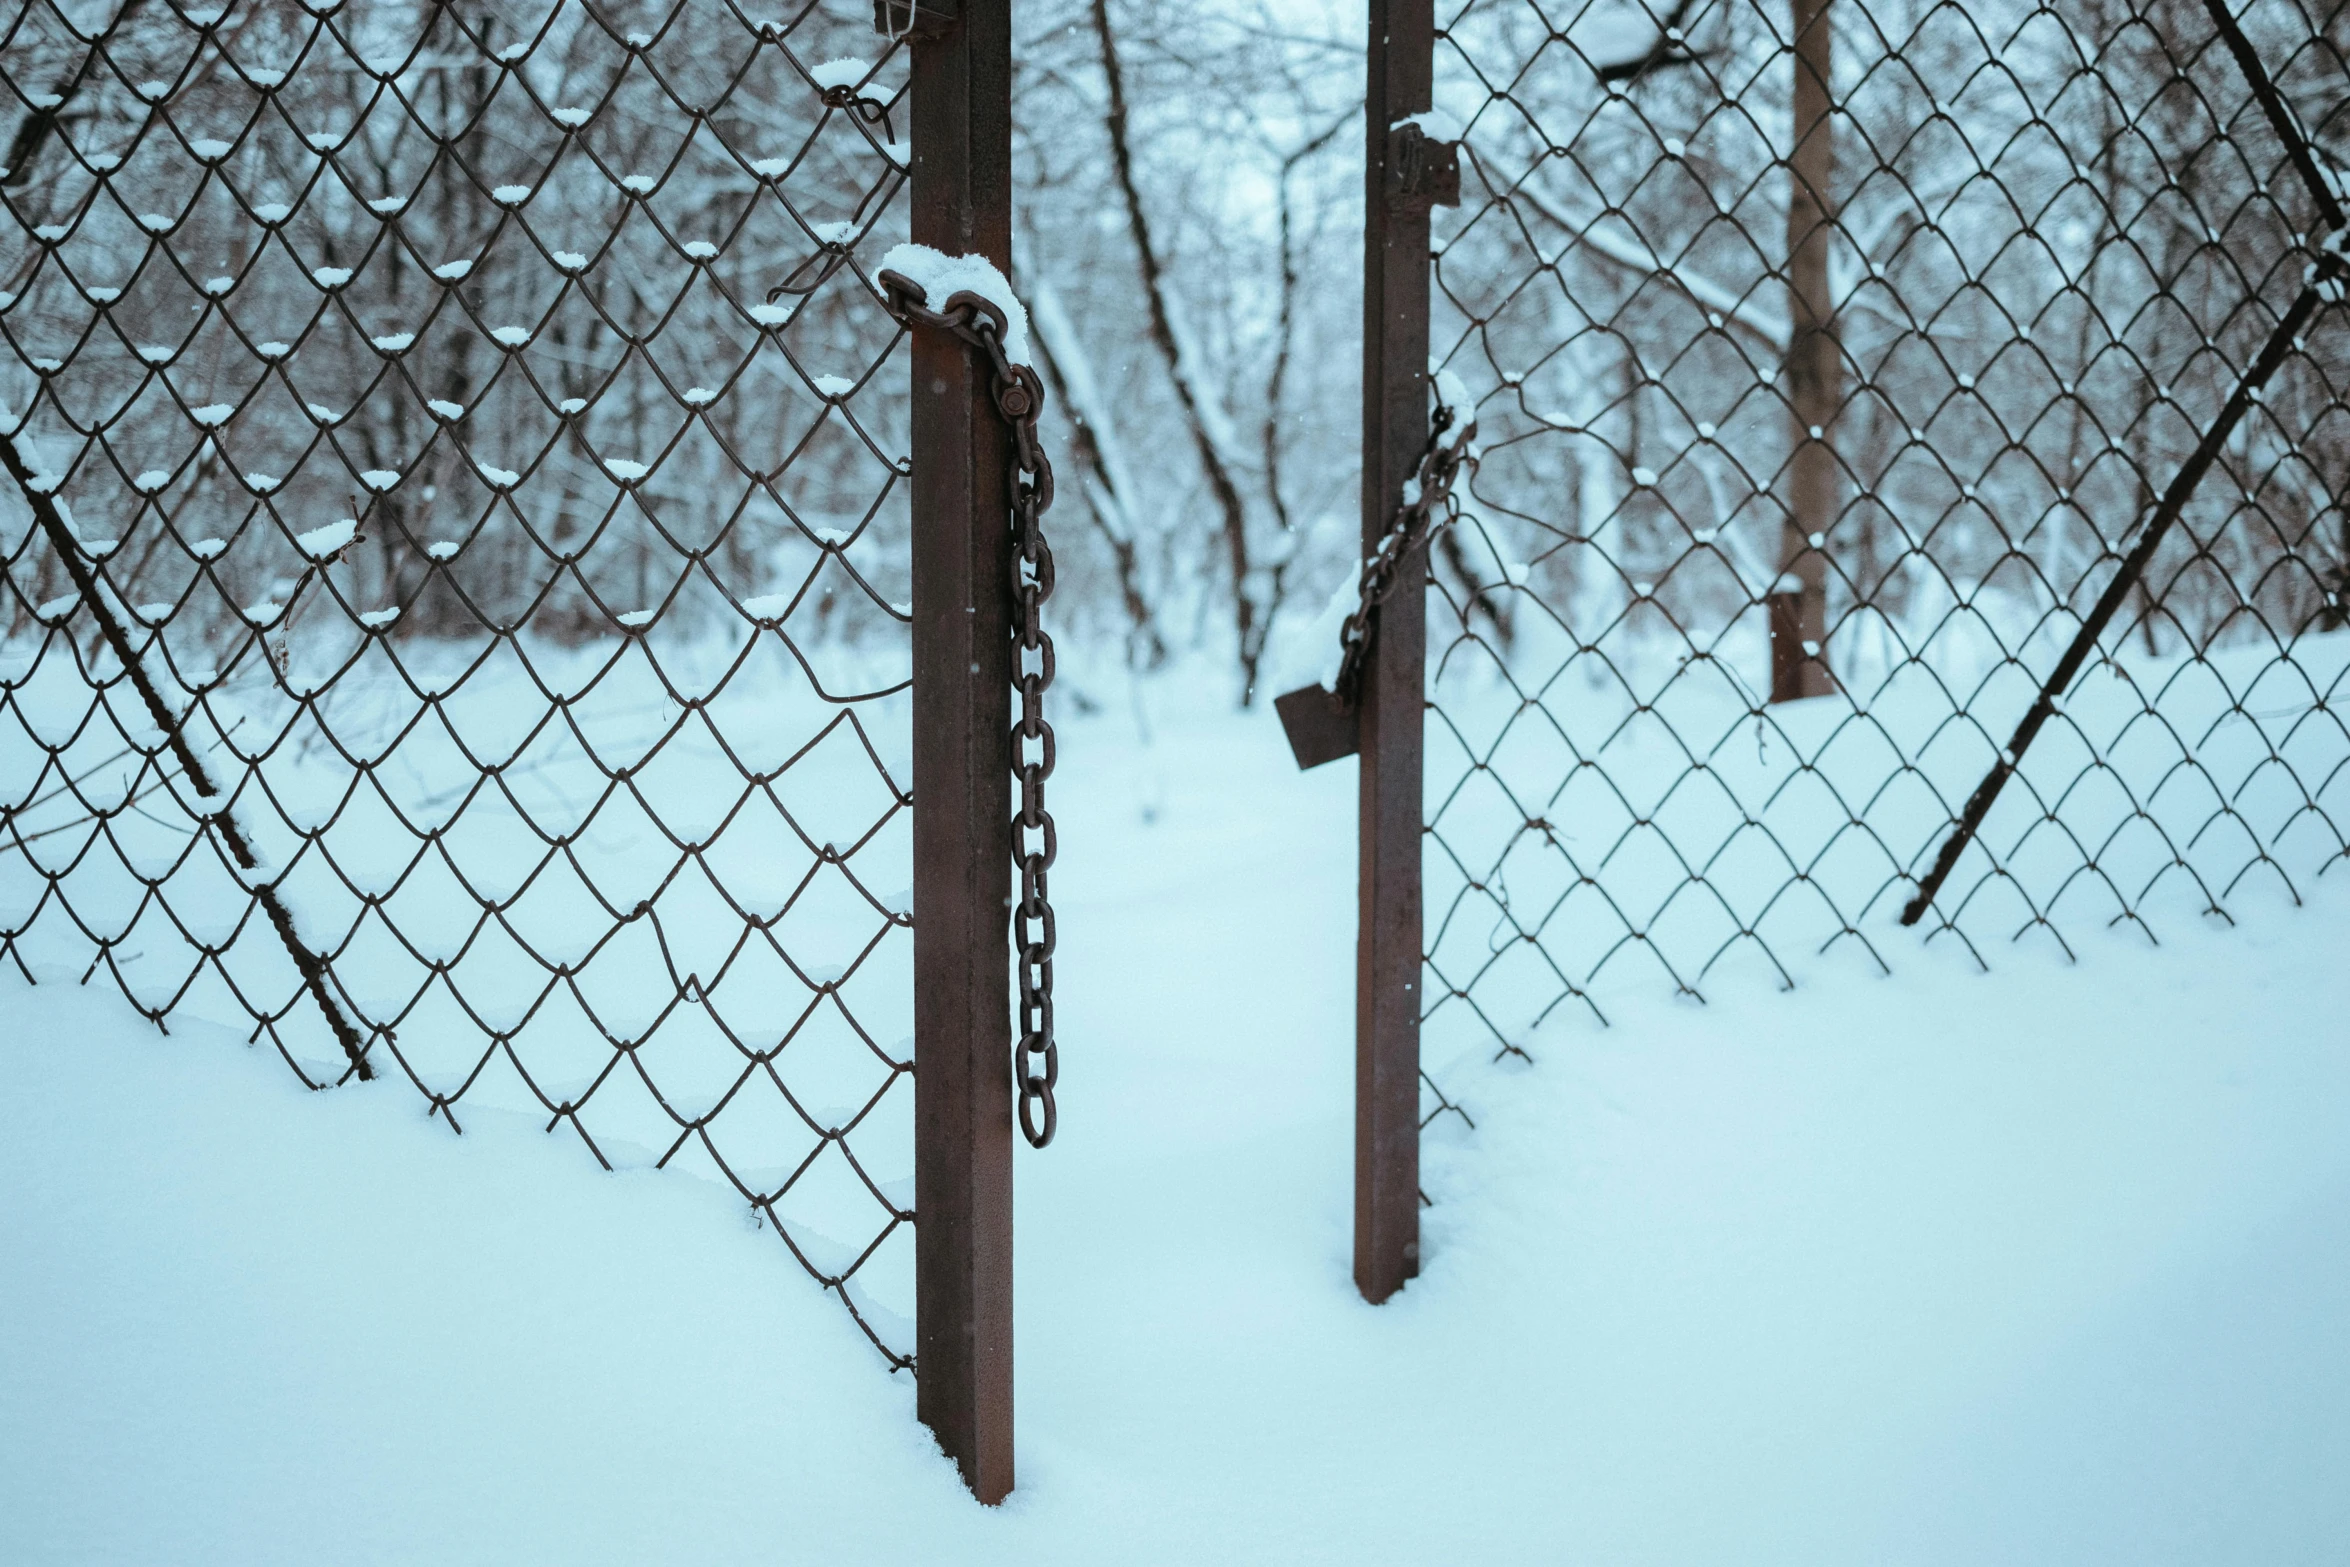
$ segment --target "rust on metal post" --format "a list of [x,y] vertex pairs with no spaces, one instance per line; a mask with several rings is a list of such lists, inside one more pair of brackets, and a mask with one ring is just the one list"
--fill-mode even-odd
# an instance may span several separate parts
[[1835,689],[1826,656],[1827,539],[1838,513],[1840,481],[1833,433],[1842,396],[1842,366],[1830,274],[1831,237],[1835,220],[1832,25],[1829,0],[1792,0],[1791,103],[1797,137],[1788,164],[1787,282],[1790,326],[1785,369],[1794,443],[1786,475],[1786,515],[1782,542],[1783,582],[1792,578],[1796,613],[1785,617],[1774,601],[1771,616],[1773,702],[1825,695]]
[[1773,704],[1796,700],[1812,693],[1805,689],[1806,658],[1803,649],[1804,593],[1799,589],[1780,589],[1767,594],[1764,601],[1767,611],[1771,657],[1769,701]]
[[[953,334],[917,330],[912,336],[912,559],[917,1372],[918,1412],[981,1502],[997,1503],[1013,1488],[1011,968],[1009,896],[1012,870],[1010,540],[1006,497],[1009,439],[993,405],[988,365]],[[964,0],[951,27],[913,31],[911,239],[948,254],[980,254],[1008,273],[1010,244],[1010,0]]]
[[[1364,1298],[1386,1300],[1419,1270],[1418,1144],[1419,1034],[1423,950],[1421,864],[1426,562],[1415,550],[1399,559],[1387,598],[1379,605],[1359,688],[1359,915],[1357,965],[1354,1277]],[[1388,172],[1392,126],[1431,107],[1434,33],[1432,0],[1373,0],[1369,8],[1362,491],[1363,546],[1367,557],[1379,548],[1427,442],[1429,425],[1430,199],[1404,171]]]

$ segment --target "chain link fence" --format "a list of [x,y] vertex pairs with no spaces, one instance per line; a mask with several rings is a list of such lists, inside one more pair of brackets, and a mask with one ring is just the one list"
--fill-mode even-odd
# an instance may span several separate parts
[[1521,1050],[1546,1020],[1602,1012],[1606,990],[1659,982],[1696,994],[1740,971],[1778,983],[1824,952],[1880,970],[1972,795],[1989,793],[1917,927],[1986,961],[2005,943],[2224,913],[2233,899],[2293,898],[2350,843],[2349,636],[2341,631],[2350,543],[2350,312],[2342,307],[2341,161],[2350,145],[2350,12],[2289,0],[2229,13],[2191,0],[1953,5],[1881,0],[1468,0],[1438,9],[1433,120],[1461,139],[1461,205],[1436,215],[1432,346],[1478,422],[1480,458],[1433,553],[1425,851],[1428,1058]]
[[731,1186],[897,1367],[912,1363],[912,1184],[907,419],[900,339],[873,268],[906,227],[906,49],[853,9],[756,16],[724,0],[493,6],[265,2],[218,9],[50,2],[13,7],[0,72],[14,126],[0,175],[0,384],[9,482],[0,488],[0,953],[24,978],[106,979],[148,1017],[231,1020],[316,1087],[367,1076],[407,1081],[453,1126],[500,1111],[571,1129],[604,1164],[687,1166]]

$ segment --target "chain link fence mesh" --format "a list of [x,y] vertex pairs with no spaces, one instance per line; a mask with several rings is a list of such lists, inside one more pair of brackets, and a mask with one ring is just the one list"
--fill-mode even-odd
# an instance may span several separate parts
[[449,1122],[512,1111],[573,1131],[606,1165],[684,1165],[732,1186],[897,1367],[911,1365],[911,1042],[904,363],[869,264],[904,233],[906,56],[855,10],[794,5],[769,18],[720,0],[482,6],[265,0],[214,11],[125,0],[12,6],[0,66],[13,131],[0,180],[0,373],[11,481],[0,488],[0,953],[25,978],[107,979],[157,1022],[185,1014],[237,1022],[316,1087],[362,1075],[406,1080]]
[[[1661,982],[1693,994],[1741,969],[1780,984],[1822,952],[1888,965],[1904,905],[2151,512],[2325,256],[2329,225],[2203,5],[2181,0],[1956,5],[1880,0],[1458,0],[1439,8],[1435,103],[1462,140],[1463,203],[1436,216],[1434,357],[1474,405],[1482,458],[1433,564],[1426,858],[1429,1058],[1521,1050],[1546,1020],[1602,1012],[1607,989]],[[2344,854],[2350,809],[2341,598],[2350,542],[2350,319],[2334,286],[2241,422],[1917,929],[1985,960],[2007,942],[2224,912],[2232,898],[2293,896]],[[2247,10],[2241,26],[2324,163],[2350,144],[2350,11],[2283,0]]]

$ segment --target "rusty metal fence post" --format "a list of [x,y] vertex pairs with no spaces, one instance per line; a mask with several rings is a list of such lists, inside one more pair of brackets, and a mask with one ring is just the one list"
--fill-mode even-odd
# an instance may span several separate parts
[[[1380,605],[1360,688],[1359,857],[1357,983],[1354,1277],[1364,1298],[1386,1300],[1418,1272],[1419,1037],[1423,946],[1421,881],[1426,554],[1414,549],[1397,562],[1390,592]],[[1426,138],[1420,126],[1399,124],[1431,109],[1434,27],[1432,0],[1371,0],[1366,91],[1366,216],[1362,482],[1363,541],[1366,557],[1378,550],[1427,443],[1429,426],[1430,191],[1412,175],[1420,160],[1406,155]]]
[[1827,590],[1830,573],[1829,539],[1841,509],[1841,476],[1835,440],[1845,378],[1830,274],[1836,215],[1833,29],[1829,0],[1792,0],[1790,59],[1794,141],[1787,160],[1786,291],[1790,314],[1784,370],[1793,441],[1785,475],[1780,577],[1767,597],[1772,703],[1829,695],[1836,687],[1827,660]]
[[[1012,1334],[1012,1147],[1009,903],[1012,870],[1011,545],[1006,516],[1008,437],[993,404],[988,365],[960,339],[940,330],[912,333],[912,531],[916,1253],[918,1411],[981,1502],[996,1503],[1013,1487]],[[1008,274],[1010,258],[1010,0],[880,0],[876,23],[911,38],[912,241],[951,255],[982,255]]]
[[[868,18],[804,5],[782,20],[663,0],[634,32],[553,23],[513,36],[499,7],[413,7],[414,41],[388,53],[326,13],[283,21],[290,69],[247,70],[215,13],[131,4],[93,34],[56,7],[19,8],[0,83],[17,119],[0,214],[0,816],[0,965],[107,974],[145,1015],[246,1021],[309,1086],[369,1075],[409,1082],[452,1130],[477,1106],[542,1116],[596,1157],[691,1169],[726,1183],[896,1369],[919,1364],[918,1412],[983,1502],[1011,1490],[1011,1164],[1015,1049],[1024,1126],[1040,1145],[1054,1125],[1050,775],[1049,468],[1015,302],[949,285],[937,311],[915,310],[880,250],[1010,263],[1010,0],[878,0]],[[911,621],[912,678],[828,679],[809,652]],[[868,731],[911,690],[911,771]]]

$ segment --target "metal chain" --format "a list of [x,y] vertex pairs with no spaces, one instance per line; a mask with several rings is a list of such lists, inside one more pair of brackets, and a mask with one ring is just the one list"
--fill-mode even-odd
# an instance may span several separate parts
[[[1459,473],[1475,464],[1474,443],[1477,427],[1473,418],[1454,430],[1458,411],[1440,402],[1433,413],[1430,432],[1407,496],[1373,554],[1364,562],[1358,586],[1358,603],[1341,625],[1342,662],[1332,691],[1342,705],[1351,707],[1373,639],[1372,611],[1394,593],[1395,573],[1404,559],[1458,517],[1452,495]],[[1443,519],[1432,526],[1429,519],[1441,510]]]
[[1004,349],[1005,317],[1000,307],[980,294],[961,290],[932,310],[923,287],[899,273],[884,269],[878,276],[892,314],[904,324],[948,331],[987,356],[993,403],[1012,436],[1015,457],[1008,474],[1014,565],[1012,589],[1019,717],[1013,729],[1013,773],[1020,787],[1013,856],[1021,880],[1014,921],[1019,993],[1019,1033],[1014,1062],[1021,1129],[1033,1147],[1044,1148],[1057,1130],[1057,1055],[1053,1007],[1054,918],[1046,878],[1058,852],[1054,821],[1045,807],[1045,784],[1055,765],[1055,736],[1044,712],[1044,696],[1055,676],[1054,645],[1041,623],[1041,609],[1053,590],[1055,565],[1039,520],[1054,498],[1053,471],[1037,431],[1045,394],[1033,367],[1011,362]]

